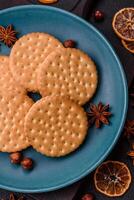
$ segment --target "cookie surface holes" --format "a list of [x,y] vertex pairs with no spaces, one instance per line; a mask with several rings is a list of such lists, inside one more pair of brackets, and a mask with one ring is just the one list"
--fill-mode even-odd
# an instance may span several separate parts
[[73,147],[71,148],[75,148],[75,146],[76,146],[73,142],[71,146]]
[[96,86],[93,84],[91,84],[91,88],[94,88]]
[[94,77],[94,73],[90,73],[90,76],[93,77]]

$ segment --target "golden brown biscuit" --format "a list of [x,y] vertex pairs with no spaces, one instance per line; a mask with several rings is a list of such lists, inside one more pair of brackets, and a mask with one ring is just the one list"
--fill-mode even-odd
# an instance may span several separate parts
[[19,151],[29,146],[30,145],[26,135],[24,131],[24,120],[25,116],[32,105],[33,104],[32,100],[27,97],[26,95],[26,91],[25,91],[17,84],[16,83],[11,74],[9,68],[9,58],[6,56],[0,56],[0,151],[7,152],[12,152]]
[[56,50],[55,49],[63,47],[62,45],[57,39],[50,35],[45,33],[40,33],[36,32],[38,33],[30,33],[22,37],[16,42],[11,51],[10,58],[10,68],[13,75],[16,80],[26,89],[32,91],[38,91],[37,83],[36,81],[37,77],[37,73],[40,65],[52,51]]
[[16,92],[16,94],[20,93],[22,94],[26,94],[26,90],[25,90],[17,83],[16,82],[13,77],[10,71],[9,64],[9,57],[7,56],[0,56],[0,94],[6,93],[4,94],[8,95],[12,95],[13,92],[13,96]]
[[98,80],[96,67],[94,63],[91,59],[91,58],[81,51],[77,49],[73,49],[67,48],[68,49],[57,50],[53,52],[46,58],[44,62],[41,66],[38,75],[38,87],[42,96],[55,95],[68,96],[79,104],[82,105],[89,101],[95,92],[96,90]]
[[87,134],[87,129],[88,125],[86,113],[84,111],[81,107],[71,100],[67,99],[64,97],[52,96],[48,96],[35,103],[31,108],[28,113],[25,120],[25,130],[28,134],[31,145],[39,152],[48,156],[53,157],[58,157],[66,155],[78,148],[81,145]]

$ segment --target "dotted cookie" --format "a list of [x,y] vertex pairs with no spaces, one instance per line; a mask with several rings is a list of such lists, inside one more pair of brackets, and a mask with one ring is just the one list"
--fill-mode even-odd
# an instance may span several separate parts
[[5,56],[0,56],[0,94],[1,94],[5,95],[4,94],[9,96],[10,95],[14,95],[19,93],[20,94],[26,94],[26,92],[22,87],[17,84],[16,83],[16,82],[13,77],[10,71],[9,64],[9,57]]
[[57,39],[50,35],[45,33],[40,33],[36,32],[38,33],[31,33],[26,35],[22,37],[16,42],[11,51],[10,58],[10,68],[13,75],[16,80],[26,89],[30,91],[38,91],[38,89],[36,79],[37,72],[41,63],[42,63],[51,52],[57,48],[63,47],[63,46]]
[[70,99],[75,100],[78,104],[82,105],[86,103],[92,97],[96,90],[97,84],[97,72],[96,67],[94,63],[88,55],[77,49],[73,49],[67,48],[69,49],[62,49],[62,51],[57,50],[53,52],[49,55],[41,66],[39,71],[38,74],[38,85],[40,92],[42,96],[57,95],[57,94],[70,97]]
[[26,115],[28,111],[32,105],[32,100],[28,98],[28,97],[21,94],[17,95],[16,94],[11,96],[2,96],[0,93],[0,151],[5,152],[14,152],[19,151],[28,147],[29,145],[28,139],[24,131],[24,120]]
[[32,100],[27,97],[26,95],[26,91],[19,86],[15,81],[13,78],[9,68],[9,58],[6,56],[0,56],[0,151],[5,152],[12,152],[19,151],[29,146],[28,138],[27,138],[25,133],[24,130],[24,120],[25,116],[32,105],[33,104]]
[[87,129],[88,125],[86,113],[84,111],[81,107],[72,101],[64,97],[52,96],[47,97],[43,98],[32,106],[27,115],[25,121],[25,129],[28,134],[31,145],[39,152],[48,156],[53,157],[58,157],[66,155],[78,148],[85,138],[87,134]]

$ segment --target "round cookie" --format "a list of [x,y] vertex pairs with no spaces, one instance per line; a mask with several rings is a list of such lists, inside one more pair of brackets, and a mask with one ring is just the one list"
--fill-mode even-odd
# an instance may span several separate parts
[[38,73],[38,79],[37,81],[40,92],[42,96],[55,95],[60,94],[58,95],[68,96],[79,104],[82,105],[86,103],[92,97],[96,90],[98,80],[96,67],[94,63],[89,56],[82,52],[81,50],[68,48],[68,49],[57,50],[51,53],[42,64]]
[[5,94],[7,96],[8,94],[8,96],[13,94],[14,96],[15,92],[17,94],[26,94],[26,91],[19,85],[16,82],[13,77],[10,71],[9,64],[9,57],[7,56],[0,56],[0,94]]
[[16,80],[26,89],[30,91],[38,91],[37,82],[36,83],[37,76],[36,76],[40,65],[52,51],[56,50],[55,49],[63,47],[63,46],[57,39],[50,35],[45,33],[40,33],[36,32],[38,33],[30,33],[22,37],[16,42],[11,51],[10,58],[10,68],[13,75]]
[[22,94],[17,95],[13,93],[12,96],[10,94],[9,96],[3,95],[0,94],[0,151],[5,152],[14,152],[19,151],[28,147],[30,144],[28,140],[27,136],[24,131],[24,120],[26,115],[28,111],[32,105],[33,104],[31,99],[26,96],[25,96]]
[[17,84],[13,78],[9,68],[9,57],[5,56],[0,56],[0,151],[5,152],[16,152],[28,147],[30,145],[27,137],[24,131],[24,122],[25,116],[32,105],[33,104],[32,100],[28,97],[26,95],[26,91],[21,87]]
[[88,125],[86,113],[84,111],[81,107],[71,100],[67,99],[64,97],[53,96],[49,96],[44,98],[34,104],[29,111],[25,119],[25,130],[28,134],[31,145],[39,152],[48,156],[53,157],[58,157],[66,155],[78,148],[85,138],[87,134],[87,129]]

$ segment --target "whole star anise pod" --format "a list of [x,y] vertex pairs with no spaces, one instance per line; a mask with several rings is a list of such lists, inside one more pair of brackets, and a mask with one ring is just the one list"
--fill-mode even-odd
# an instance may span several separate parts
[[125,135],[128,139],[133,136],[134,136],[134,120],[127,120],[124,127],[124,137]]
[[17,32],[14,30],[12,25],[10,25],[5,28],[2,26],[0,26],[0,41],[2,42],[9,47],[10,47],[15,43],[17,39],[16,36]]
[[127,155],[131,158],[133,166],[134,166],[134,142],[132,142],[131,145],[131,149],[128,153],[127,151]]
[[15,200],[15,197],[13,193],[11,193],[9,197],[9,200]]
[[16,199],[13,193],[11,193],[9,197],[9,200],[24,200],[23,196],[21,196],[17,198]]
[[111,116],[111,112],[109,112],[109,105],[103,105],[102,102],[98,102],[100,103],[98,105],[92,104],[90,104],[90,108],[88,114],[87,112],[89,119],[89,126],[92,126],[90,125],[95,124],[96,128],[100,128],[101,125],[104,124],[108,125],[109,124],[109,120],[107,119]]

